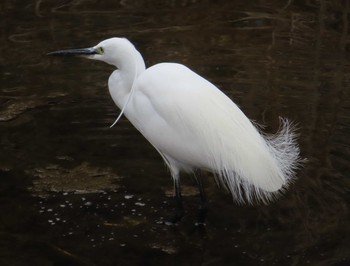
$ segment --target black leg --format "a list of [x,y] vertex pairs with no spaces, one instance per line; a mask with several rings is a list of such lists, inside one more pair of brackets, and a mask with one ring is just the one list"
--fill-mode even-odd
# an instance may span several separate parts
[[197,220],[196,226],[204,226],[208,211],[208,205],[206,196],[202,181],[201,171],[199,170],[197,170],[195,174],[195,176],[199,190],[200,196],[200,202]]
[[181,220],[184,215],[184,210],[182,200],[181,190],[180,183],[180,177],[178,174],[174,179],[174,183],[175,197],[174,195],[175,203],[175,214],[173,218],[169,221],[165,223],[168,225],[172,225],[177,223]]
[[176,211],[175,215],[176,221],[174,222],[176,222],[180,221],[184,214],[184,210],[183,207],[181,191],[180,182],[180,178],[178,177],[175,181],[175,193]]

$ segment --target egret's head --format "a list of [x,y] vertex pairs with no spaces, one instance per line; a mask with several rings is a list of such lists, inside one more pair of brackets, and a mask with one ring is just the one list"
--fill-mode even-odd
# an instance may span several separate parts
[[118,67],[131,58],[131,55],[135,54],[136,50],[132,43],[125,38],[119,38],[115,37],[115,38],[106,39],[95,46],[94,47],[86,48],[72,49],[55,51],[47,54],[49,55],[58,56],[77,56],[95,60],[99,60]]

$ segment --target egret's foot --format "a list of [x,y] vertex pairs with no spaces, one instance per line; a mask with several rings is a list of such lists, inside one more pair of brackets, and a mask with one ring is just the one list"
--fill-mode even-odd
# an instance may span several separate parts
[[201,229],[206,227],[206,223],[204,222],[198,222],[198,220],[195,224],[196,227]]
[[178,224],[182,219],[184,215],[184,211],[182,207],[181,209],[177,209],[174,216],[170,219],[166,221],[165,222],[166,225],[170,226]]

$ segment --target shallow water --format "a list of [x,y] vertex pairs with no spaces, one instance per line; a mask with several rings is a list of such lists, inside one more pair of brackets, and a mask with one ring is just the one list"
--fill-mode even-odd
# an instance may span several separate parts
[[[346,265],[350,264],[350,221],[349,217],[350,187],[350,54],[349,23],[350,1],[266,1],[150,1],[139,0],[129,1],[27,1],[5,0],[0,9],[2,26],[0,61],[2,66],[0,104],[0,130],[1,142],[0,165],[0,265]],[[107,80],[113,68],[100,62],[46,57],[46,53],[57,49],[92,46],[111,36],[125,36],[133,42],[144,56],[147,65],[168,61],[183,63],[210,80],[232,98],[250,118],[268,126],[266,132],[277,131],[279,115],[298,122],[300,136],[299,141],[303,157],[308,158],[307,164],[298,174],[298,179],[279,200],[267,206],[240,206],[233,204],[229,195],[217,187],[210,174],[206,174],[206,189],[211,204],[206,229],[198,229],[194,225],[198,200],[194,180],[184,177],[184,196],[186,215],[177,227],[167,227],[162,222],[173,213],[171,179],[160,157],[141,135],[123,118],[113,129],[109,128],[119,112],[108,95]]]

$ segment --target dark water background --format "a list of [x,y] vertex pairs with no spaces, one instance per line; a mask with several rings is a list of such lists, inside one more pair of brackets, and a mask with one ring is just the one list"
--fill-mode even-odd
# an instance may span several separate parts
[[[350,0],[285,0],[233,1],[185,0],[159,1],[133,0],[129,1],[71,0],[2,0],[0,5],[1,35],[0,51],[1,75],[0,112],[0,265],[350,265],[350,60],[349,16]],[[299,123],[301,153],[309,161],[298,174],[298,179],[281,199],[267,206],[240,206],[233,204],[230,195],[217,187],[208,173],[206,180],[210,209],[206,230],[199,230],[194,227],[198,198],[192,178],[184,178],[184,196],[186,215],[182,223],[175,227],[164,226],[161,222],[172,213],[172,181],[159,155],[124,117],[113,129],[108,128],[119,113],[108,94],[107,80],[113,68],[103,63],[73,59],[48,58],[45,53],[59,49],[93,46],[102,40],[114,36],[125,36],[133,42],[144,56],[148,66],[163,61],[179,62],[187,65],[214,83],[232,98],[250,118],[267,125],[266,131],[273,132],[278,129],[278,116],[285,116]]]

